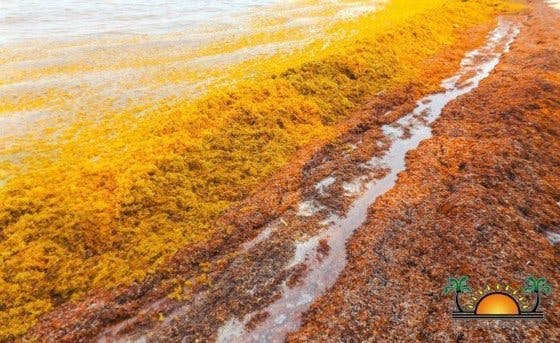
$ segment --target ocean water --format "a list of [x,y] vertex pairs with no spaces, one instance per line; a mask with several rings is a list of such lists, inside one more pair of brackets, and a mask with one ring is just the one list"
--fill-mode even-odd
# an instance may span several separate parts
[[[95,123],[117,114],[145,115],[163,103],[171,107],[178,102],[190,101],[204,94],[212,87],[231,85],[241,78],[249,78],[254,72],[253,66],[273,55],[284,55],[328,36],[327,30],[333,23],[379,9],[386,0],[214,0],[210,1],[188,0],[0,0],[0,158],[5,148],[24,146],[32,152],[35,140],[50,140],[61,136],[57,134],[77,122],[83,126],[87,121]],[[45,137],[46,128],[52,133]]]
[[130,35],[163,34],[174,32],[184,32],[210,23],[232,25],[236,23],[233,15],[277,2],[277,0],[214,0],[210,1],[190,0],[93,0],[1,0],[0,5],[0,44],[17,43],[40,39],[54,40],[89,37],[103,35]]

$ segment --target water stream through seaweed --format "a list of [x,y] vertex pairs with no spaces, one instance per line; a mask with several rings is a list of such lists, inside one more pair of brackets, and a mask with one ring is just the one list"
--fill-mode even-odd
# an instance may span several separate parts
[[[501,19],[489,36],[486,45],[466,54],[461,63],[461,68],[458,74],[442,82],[443,91],[428,96],[418,101],[417,106],[413,111],[395,122],[382,128],[384,133],[391,138],[392,143],[385,155],[371,159],[367,164],[370,169],[389,168],[389,172],[383,178],[361,185],[364,190],[354,201],[344,217],[331,216],[330,224],[322,233],[296,245],[296,255],[289,265],[306,261],[308,272],[298,285],[292,288],[284,285],[281,297],[259,312],[267,312],[269,317],[252,330],[246,329],[245,325],[255,313],[250,313],[240,320],[235,318],[227,322],[218,332],[218,342],[282,342],[290,332],[297,330],[301,324],[302,315],[310,306],[313,301],[325,293],[335,282],[346,265],[346,243],[352,235],[366,220],[368,208],[374,203],[377,198],[391,189],[397,181],[399,173],[406,169],[405,159],[407,152],[416,149],[422,141],[431,137],[431,125],[440,115],[444,107],[459,96],[469,93],[478,86],[481,81],[486,78],[499,62],[500,58],[509,48],[519,31],[518,27],[509,21]],[[320,258],[314,255],[318,244],[321,240],[325,240],[330,248],[330,253]],[[306,214],[310,206],[304,203],[299,210]],[[363,183],[363,177],[358,177],[355,183]]]

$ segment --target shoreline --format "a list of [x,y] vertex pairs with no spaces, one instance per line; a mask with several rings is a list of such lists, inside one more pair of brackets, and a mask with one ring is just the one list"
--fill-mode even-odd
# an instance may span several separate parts
[[[109,341],[117,337],[134,337],[152,326],[164,330],[157,335],[171,339],[178,339],[177,332],[190,332],[193,338],[205,339],[216,338],[217,328],[228,319],[223,313],[243,313],[253,306],[262,306],[262,301],[241,301],[227,294],[230,289],[238,287],[253,287],[254,277],[259,277],[260,282],[267,282],[266,278],[241,271],[235,267],[238,255],[236,252],[238,245],[258,235],[258,228],[275,217],[297,214],[298,199],[314,189],[314,184],[327,176],[328,170],[334,171],[340,168],[347,171],[348,182],[355,171],[356,160],[368,160],[372,154],[381,154],[385,145],[378,146],[378,141],[382,136],[379,128],[382,124],[394,121],[414,107],[416,99],[431,92],[424,84],[408,83],[372,99],[364,108],[341,125],[340,132],[346,132],[333,143],[316,142],[303,149],[282,172],[276,174],[271,182],[266,183],[264,187],[271,191],[254,194],[239,206],[226,213],[220,221],[220,225],[236,227],[235,231],[217,238],[210,246],[186,248],[175,256],[167,270],[172,275],[182,275],[177,279],[157,275],[144,283],[114,292],[100,292],[78,302],[67,304],[45,316],[39,324],[29,333],[27,337],[39,336],[54,340],[72,340],[96,337],[108,327]],[[287,221],[287,225],[281,224],[279,230],[271,234],[267,240],[255,245],[259,253],[238,256],[256,264],[272,262],[278,269],[284,263],[288,263],[295,248],[293,243],[319,229],[304,218],[299,221]],[[433,80],[435,89],[441,79],[455,72],[464,51],[480,45],[490,27],[485,25],[475,25],[461,34],[464,39],[423,63],[424,80]],[[196,302],[198,293],[211,295],[208,303],[219,302],[221,306],[209,308],[200,303],[197,309],[189,312],[191,316],[188,323],[181,321],[169,325],[170,314],[185,304]],[[283,278],[287,278],[296,284],[302,271],[295,268],[273,280],[259,295],[271,302],[278,294],[276,288]],[[349,197],[341,196],[341,202],[333,202],[329,206],[345,208],[351,203]],[[361,138],[362,144],[350,154],[345,153],[349,144],[357,144]],[[342,183],[338,183],[336,189],[341,195],[345,192]],[[205,329],[192,332],[190,324]],[[322,164],[323,159],[334,159],[335,163]],[[118,297],[120,304],[117,310],[112,306]],[[262,318],[257,317],[251,323],[256,326]],[[199,266],[201,260],[209,262],[209,266]],[[275,270],[262,267],[263,274]],[[170,292],[178,301],[167,298]],[[207,287],[212,287],[212,292],[208,293]],[[179,286],[180,292],[173,292]],[[184,289],[183,284],[191,285]]]
[[[31,165],[36,171],[8,183],[7,201],[0,210],[4,233],[17,248],[3,267],[10,282],[26,271],[38,279],[25,295],[33,301],[32,313],[19,302],[10,308],[19,314],[3,318],[13,325],[29,325],[44,312],[39,322],[25,337],[59,341],[90,340],[119,323],[115,336],[137,336],[149,328],[176,340],[180,329],[197,338],[216,338],[217,329],[228,320],[227,314],[238,316],[274,300],[283,281],[296,285],[306,272],[299,262],[290,263],[300,241],[317,232],[314,206],[298,206],[299,200],[318,191],[314,185],[334,172],[346,175],[330,186],[341,196],[322,199],[329,208],[347,209],[353,196],[352,176],[359,175],[359,164],[387,149],[380,126],[393,122],[414,108],[416,99],[438,90],[440,81],[455,72],[464,52],[481,44],[494,16],[508,8],[504,1],[496,8],[484,4],[456,2],[441,7],[442,13],[429,12],[435,3],[410,4],[402,0],[398,4],[417,11],[412,14],[398,13],[399,7],[380,12],[382,24],[373,24],[365,17],[357,22],[363,32],[345,43],[327,47],[315,46],[318,56],[306,56],[304,61],[284,61],[271,67],[274,74],[258,83],[248,81],[225,92],[205,98],[194,107],[159,104],[155,116],[144,122],[129,113],[117,113],[114,118],[123,118],[111,126],[101,123],[88,133],[78,127],[65,136],[83,145],[63,145],[52,151],[63,153],[61,161],[38,158],[53,146],[46,145],[37,151]],[[238,254],[239,245],[258,235],[260,227],[272,219],[292,216],[264,240],[253,245],[258,254]],[[185,306],[195,306],[192,322],[169,323],[170,315]],[[249,291],[257,283],[264,287],[259,295],[250,295],[244,303],[230,292],[238,286]],[[119,130],[134,133],[124,141],[100,139]],[[221,304],[214,308],[197,302],[211,289],[208,302]],[[44,276],[61,278],[54,286],[43,282]],[[262,314],[246,324],[255,326],[267,319]],[[237,264],[245,261],[247,273],[241,276]],[[328,244],[319,243],[328,255]],[[18,336],[27,330],[18,326]],[[199,117],[188,117],[192,113],[203,114]],[[192,204],[202,207],[192,212]],[[22,320],[17,315],[35,317]],[[278,275],[284,264],[290,266]],[[419,38],[426,44],[415,45]]]

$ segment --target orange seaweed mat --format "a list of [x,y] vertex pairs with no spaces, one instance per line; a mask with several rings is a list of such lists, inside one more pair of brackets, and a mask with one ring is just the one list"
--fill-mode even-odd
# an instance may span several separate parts
[[[19,337],[34,324],[39,316],[66,300],[78,298],[90,289],[129,284],[155,272],[182,246],[189,243],[209,241],[217,229],[212,224],[223,211],[253,192],[258,184],[288,162],[295,151],[313,140],[329,140],[337,135],[336,124],[378,92],[420,78],[422,62],[455,43],[465,29],[493,21],[497,15],[514,9],[518,6],[499,0],[464,1],[458,0],[393,0],[379,12],[334,24],[328,33],[337,39],[319,40],[288,55],[278,55],[251,65],[255,76],[245,77],[246,65],[242,64],[231,72],[231,77],[244,78],[230,87],[215,87],[200,99],[157,104],[151,107],[136,106],[92,120],[84,119],[52,134],[56,139],[40,139],[24,149],[13,147],[0,158],[0,176],[5,184],[0,187],[0,341]],[[435,89],[440,81],[427,79],[425,89]]]

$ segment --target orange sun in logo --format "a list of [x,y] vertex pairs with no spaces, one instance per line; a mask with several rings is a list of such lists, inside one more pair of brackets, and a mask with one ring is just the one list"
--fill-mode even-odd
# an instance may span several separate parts
[[495,292],[486,295],[479,300],[476,306],[475,313],[477,315],[519,315],[521,311],[517,302],[513,297],[508,294],[500,292]]
[[[553,288],[549,285],[544,277],[536,278],[532,276],[527,277],[522,292],[508,285],[504,286],[496,284],[495,288],[486,285],[485,289],[480,289],[474,292],[468,285],[468,276],[462,276],[457,278],[450,277],[447,284],[444,288],[443,293],[447,294],[451,292],[455,292],[455,309],[452,313],[452,319],[480,319],[485,320],[490,319],[494,320],[499,319],[544,319],[544,312],[540,310],[541,294],[550,295]],[[459,299],[462,294],[464,299]],[[469,294],[468,298],[465,294]]]

